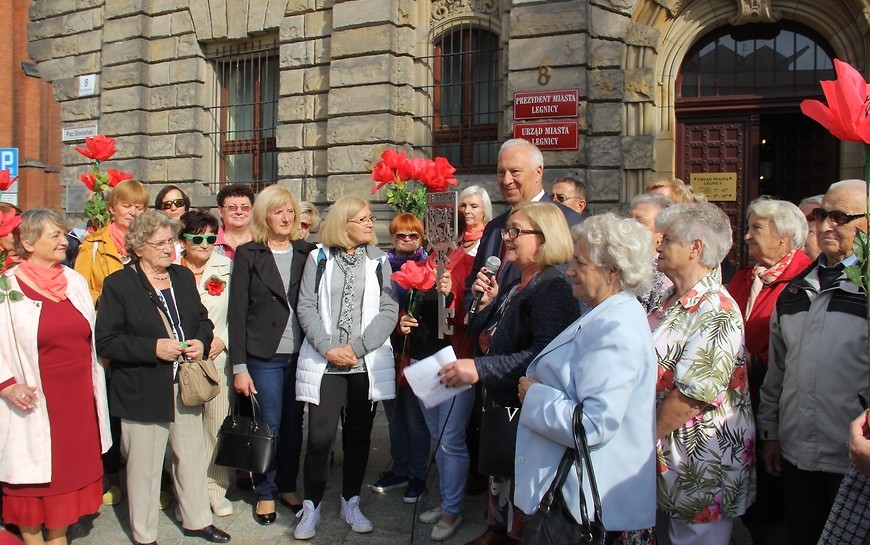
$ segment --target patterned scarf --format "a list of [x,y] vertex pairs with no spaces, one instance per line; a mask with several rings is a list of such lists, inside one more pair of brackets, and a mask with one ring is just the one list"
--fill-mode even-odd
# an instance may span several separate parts
[[336,261],[339,267],[345,275],[345,280],[342,291],[341,298],[341,305],[337,325],[340,332],[341,342],[345,342],[349,339],[354,319],[354,313],[356,306],[356,302],[354,296],[354,290],[356,279],[356,273],[357,269],[362,262],[366,254],[366,247],[363,245],[357,247],[353,253],[349,253],[339,250],[337,251],[338,257]]
[[766,268],[759,264],[755,265],[752,271],[752,282],[744,316],[744,320],[748,320],[755,302],[763,287],[771,284],[778,279],[781,275],[790,265],[797,251],[793,250],[786,255],[770,268]]

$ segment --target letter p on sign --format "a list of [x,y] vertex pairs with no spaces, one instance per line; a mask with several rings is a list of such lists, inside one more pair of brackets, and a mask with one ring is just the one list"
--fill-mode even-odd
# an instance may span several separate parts
[[18,148],[0,148],[0,170],[11,170],[11,176],[18,176]]

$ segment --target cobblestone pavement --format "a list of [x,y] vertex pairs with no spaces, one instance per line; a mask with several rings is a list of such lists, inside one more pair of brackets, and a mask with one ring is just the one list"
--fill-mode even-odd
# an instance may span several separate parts
[[[331,475],[322,507],[322,518],[315,537],[308,541],[313,545],[432,545],[430,538],[431,526],[417,522],[415,515],[436,505],[440,499],[434,465],[428,479],[430,491],[417,505],[403,503],[402,490],[394,490],[384,494],[372,493],[366,486],[361,494],[361,510],[374,524],[374,532],[367,534],[355,534],[339,516],[339,496],[341,488],[341,444],[340,433],[335,450],[336,458],[331,468]],[[240,491],[232,487],[228,496],[233,503],[234,513],[227,517],[215,517],[214,524],[231,534],[233,545],[266,545],[295,542],[292,532],[297,520],[289,509],[279,504],[277,521],[269,526],[261,526],[254,521],[251,513],[255,499],[253,492]],[[111,545],[132,543],[126,501],[116,506],[103,506],[96,516],[86,518],[70,528],[69,534],[71,545]],[[484,516],[486,505],[485,495],[466,496],[463,512],[464,523],[455,536],[444,543],[448,545],[461,545],[481,534],[487,528]],[[386,416],[380,407],[374,425],[371,453],[365,483],[370,484],[390,466],[389,445]],[[158,542],[162,545],[201,545],[207,542],[198,538],[185,537],[174,515],[175,507],[174,503],[160,514]],[[738,523],[732,539],[732,545],[752,545],[747,533]]]

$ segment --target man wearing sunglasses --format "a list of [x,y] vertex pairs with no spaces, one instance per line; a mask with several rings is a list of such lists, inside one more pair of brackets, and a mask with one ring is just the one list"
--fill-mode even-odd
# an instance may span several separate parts
[[868,376],[866,296],[844,273],[844,267],[859,264],[852,247],[858,230],[866,232],[866,181],[846,180],[833,184],[810,216],[817,224],[817,238],[821,254],[818,261],[789,283],[779,296],[772,316],[768,370],[761,391],[758,419],[758,439],[762,441],[762,462],[770,475],[782,476],[785,489],[785,517],[789,545],[814,544],[818,541],[842,479],[850,466],[847,443],[851,421],[862,411],[862,401],[867,395]]
[[583,215],[587,205],[587,188],[585,183],[573,177],[565,176],[556,179],[552,187],[550,196],[553,201],[561,203],[577,212],[579,214]]

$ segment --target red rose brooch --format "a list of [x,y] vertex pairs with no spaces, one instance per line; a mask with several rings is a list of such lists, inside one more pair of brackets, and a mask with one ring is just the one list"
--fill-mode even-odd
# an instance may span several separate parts
[[222,280],[216,276],[211,276],[207,281],[205,285],[207,291],[210,295],[214,296],[218,296],[222,294],[226,287],[226,282]]

